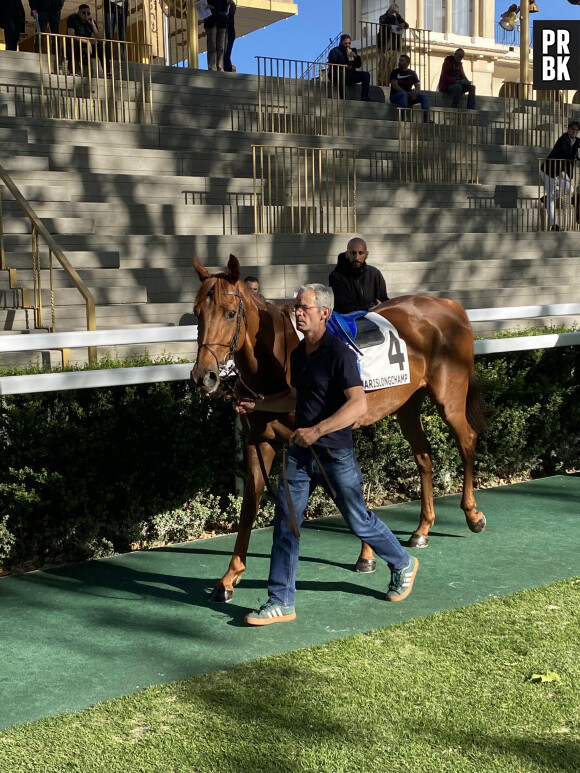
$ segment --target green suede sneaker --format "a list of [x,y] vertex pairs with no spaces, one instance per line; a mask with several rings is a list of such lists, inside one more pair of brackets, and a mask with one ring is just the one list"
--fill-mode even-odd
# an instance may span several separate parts
[[386,600],[396,602],[404,600],[411,592],[415,577],[417,573],[419,563],[417,557],[411,556],[409,566],[401,571],[391,571],[391,579],[386,596]]
[[268,601],[260,607],[260,609],[247,615],[245,619],[247,624],[255,626],[259,626],[268,625],[274,623],[279,623],[288,622],[295,619],[296,615],[294,606],[282,606],[276,602]]

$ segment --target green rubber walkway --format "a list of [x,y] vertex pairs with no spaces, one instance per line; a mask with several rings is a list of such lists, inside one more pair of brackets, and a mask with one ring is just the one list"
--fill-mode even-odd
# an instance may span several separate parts
[[[0,579],[0,728],[83,708],[157,684],[230,667],[236,663],[315,644],[546,584],[580,574],[578,535],[580,524],[580,476],[558,476],[551,478],[477,492],[478,507],[487,515],[488,529],[479,535],[468,532],[457,494],[436,500],[437,519],[428,549],[414,551],[421,561],[413,593],[404,603],[390,604],[383,600],[390,573],[383,563],[373,575],[357,575],[351,570],[360,546],[338,517],[307,523],[303,529],[301,558],[298,575],[297,621],[254,629],[244,626],[243,616],[265,600],[272,530],[260,530],[252,535],[247,573],[229,605],[208,605],[207,593],[226,569],[234,542],[233,535]],[[415,502],[392,506],[378,511],[400,538],[405,540],[417,524],[419,505]]]

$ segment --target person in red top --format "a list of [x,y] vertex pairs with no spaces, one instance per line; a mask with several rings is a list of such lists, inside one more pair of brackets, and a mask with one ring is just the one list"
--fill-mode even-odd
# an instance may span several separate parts
[[458,108],[459,106],[462,94],[467,93],[467,109],[475,109],[475,86],[467,78],[462,63],[465,53],[463,49],[457,49],[454,55],[450,55],[445,58],[443,64],[438,89],[441,92],[452,94],[452,108]]

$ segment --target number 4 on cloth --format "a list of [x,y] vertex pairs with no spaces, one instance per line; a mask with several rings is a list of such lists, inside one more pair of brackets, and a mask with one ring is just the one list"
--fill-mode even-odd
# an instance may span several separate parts
[[400,347],[399,340],[393,333],[392,331],[389,331],[389,347],[388,356],[390,364],[399,364],[399,369],[403,371],[404,367],[405,357]]

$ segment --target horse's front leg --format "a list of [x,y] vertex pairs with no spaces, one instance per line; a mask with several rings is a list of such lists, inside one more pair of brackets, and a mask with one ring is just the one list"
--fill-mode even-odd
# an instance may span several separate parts
[[[248,445],[246,449],[247,467],[247,478],[244,490],[237,536],[232,557],[227,571],[223,577],[219,580],[210,597],[210,601],[225,603],[231,601],[234,591],[234,586],[239,583],[246,567],[247,553],[252,529],[258,510],[261,497],[265,487],[265,483],[258,459],[256,445]],[[261,443],[260,448],[266,472],[269,474],[276,450],[268,443]]]

